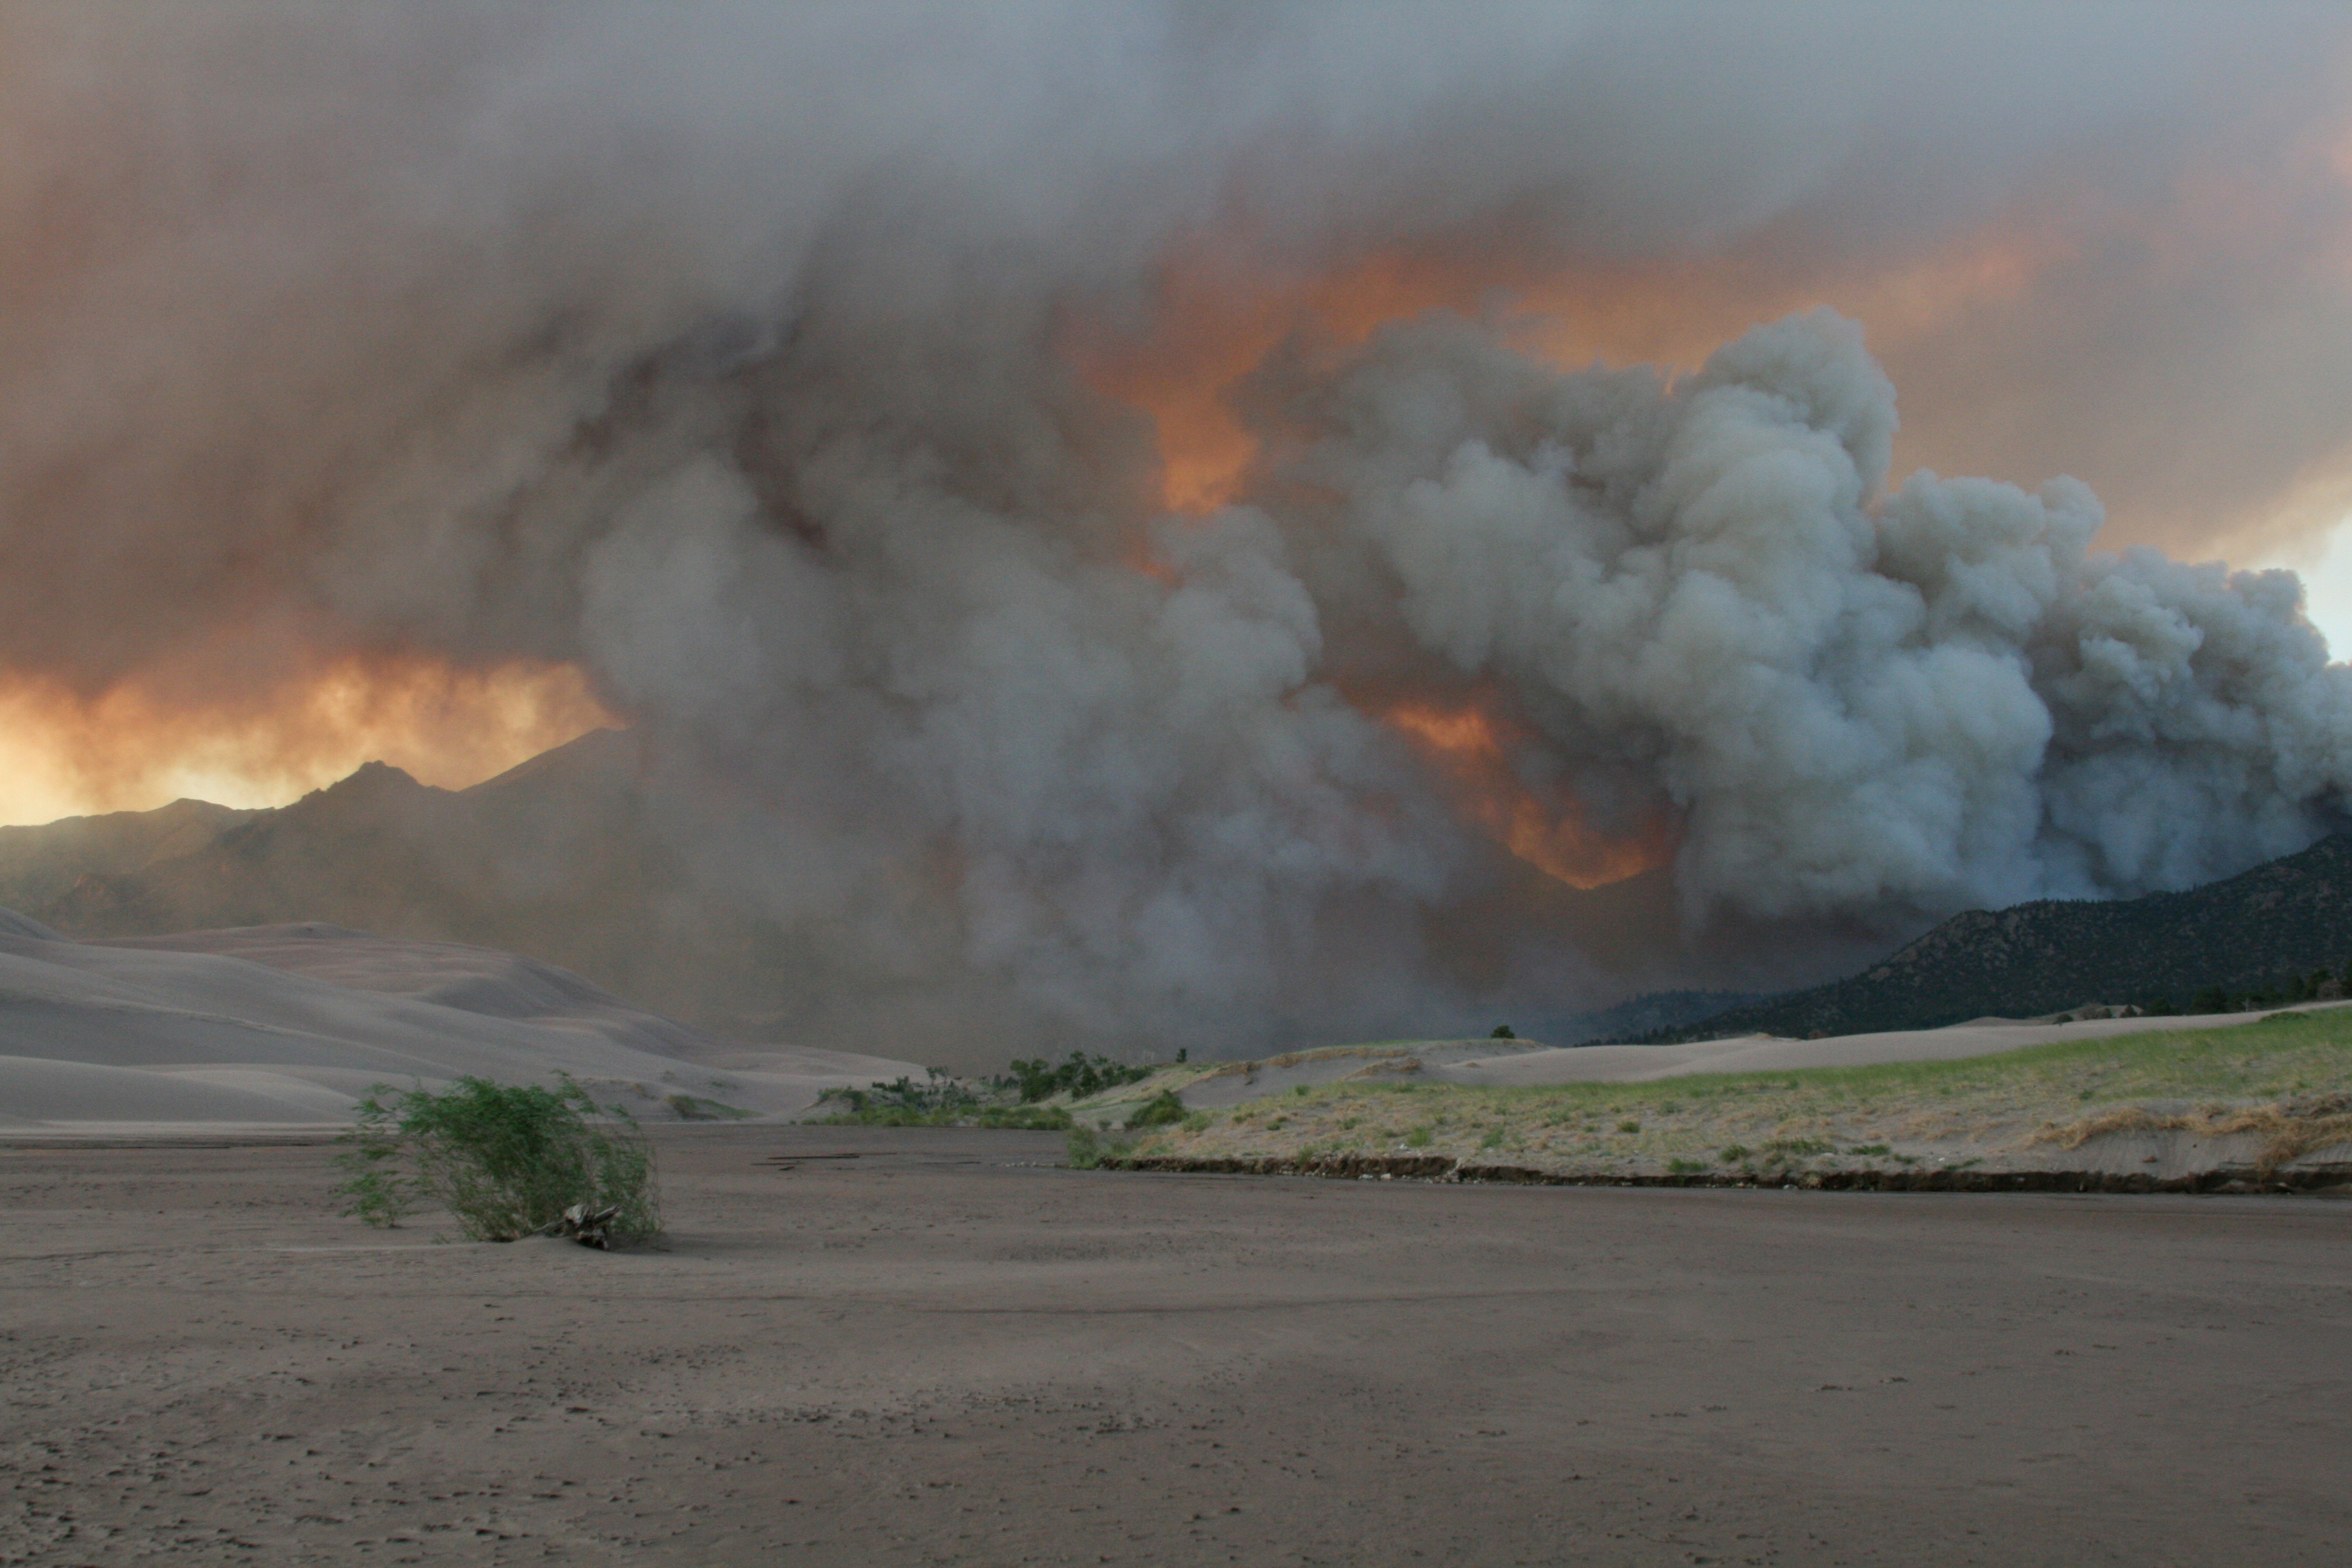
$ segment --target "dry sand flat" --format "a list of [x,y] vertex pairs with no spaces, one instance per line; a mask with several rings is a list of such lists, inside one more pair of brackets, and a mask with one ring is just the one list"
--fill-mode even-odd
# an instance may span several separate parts
[[[1473,1187],[1122,1175],[1048,1169],[1055,1141],[1024,1133],[680,1126],[659,1131],[676,1235],[670,1251],[604,1256],[558,1244],[433,1247],[422,1233],[373,1234],[327,1215],[325,1148],[0,1151],[6,1342],[0,1561],[64,1563],[1209,1563],[2338,1564],[2352,1557],[2352,1204],[2302,1200],[1993,1198]],[[766,1166],[787,1151],[866,1156]]]

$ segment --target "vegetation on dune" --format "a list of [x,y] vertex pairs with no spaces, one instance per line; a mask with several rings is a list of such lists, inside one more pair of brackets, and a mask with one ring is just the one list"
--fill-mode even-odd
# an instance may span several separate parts
[[[1073,1126],[1074,1110],[1106,1126],[1124,1117],[1129,1128],[1180,1122],[1187,1112],[1171,1088],[1163,1084],[1159,1093],[1120,1098],[1117,1092],[1172,1071],[1180,1078],[1201,1071],[1172,1064],[1133,1066],[1075,1051],[1058,1066],[1042,1058],[1013,1061],[1010,1076],[966,1081],[932,1068],[925,1080],[904,1078],[863,1088],[826,1089],[811,1121],[835,1125],[961,1126],[1061,1131]],[[1078,1102],[1108,1095],[1115,1103],[1081,1106]]]
[[807,1119],[819,1124],[898,1126],[975,1126],[1020,1130],[1061,1131],[1072,1124],[1068,1112],[1058,1107],[1005,1103],[992,1095],[992,1085],[974,1086],[932,1068],[926,1081],[905,1077],[863,1089],[834,1089],[824,1091],[819,1103],[839,1107],[834,1112]]
[[644,1240],[661,1229],[653,1152],[632,1118],[619,1106],[599,1107],[585,1089],[566,1077],[556,1089],[464,1076],[438,1093],[419,1087],[402,1093],[379,1083],[357,1104],[357,1122],[337,1163],[349,1173],[336,1191],[351,1201],[341,1213],[386,1227],[430,1205],[446,1208],[468,1239],[506,1242],[557,1226],[575,1205],[598,1214],[611,1210],[601,1229],[615,1240]]
[[1149,1078],[1157,1069],[1152,1067],[1123,1064],[1108,1058],[1073,1051],[1066,1061],[1056,1065],[1043,1058],[1011,1061],[1010,1069],[1023,1103],[1035,1103],[1062,1094],[1079,1100]]
[[1631,1163],[1678,1171],[1796,1168],[1827,1157],[1916,1161],[1897,1147],[1987,1137],[2063,1147],[2104,1131],[2138,1128],[2263,1133],[2277,1159],[2352,1133],[2352,1008],[2277,1016],[2252,1025],[2069,1041],[1966,1059],[1526,1088],[1495,1088],[1370,1080],[1338,1083],[1153,1129],[1134,1152],[1186,1156],[1435,1153],[1553,1168]]

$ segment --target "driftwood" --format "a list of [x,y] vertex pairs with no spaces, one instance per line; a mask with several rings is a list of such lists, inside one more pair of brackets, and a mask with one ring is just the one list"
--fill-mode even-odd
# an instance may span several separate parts
[[756,1168],[766,1168],[780,1172],[792,1172],[803,1161],[837,1161],[860,1159],[862,1154],[856,1152],[825,1152],[803,1154],[777,1154],[765,1157]]
[[541,1230],[539,1235],[569,1237],[583,1246],[610,1250],[609,1226],[619,1215],[617,1205],[592,1209],[588,1205],[577,1204],[566,1209],[562,1217]]

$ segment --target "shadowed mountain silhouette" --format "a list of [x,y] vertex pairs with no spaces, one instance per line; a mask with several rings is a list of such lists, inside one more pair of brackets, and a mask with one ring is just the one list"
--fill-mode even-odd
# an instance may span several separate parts
[[[829,1046],[994,1070],[1008,1036],[1025,1050],[1101,1042],[1037,1037],[985,1018],[978,1006],[926,1013],[894,997],[892,982],[843,985],[808,938],[722,898],[695,878],[649,801],[636,738],[598,730],[465,791],[437,789],[379,763],[282,808],[241,812],[198,802],[0,831],[0,902],[85,940],[320,922],[400,940],[474,943],[559,966],[633,1002],[725,1037]],[[1521,1031],[1563,1043],[1596,1039],[1688,1040],[1757,1032],[1795,1037],[1939,1026],[1984,1016],[2031,1016],[2093,1001],[2187,1004],[2205,986],[2260,987],[2279,976],[2352,964],[2352,838],[2339,837],[2201,889],[2118,901],[2043,901],[1956,916],[1846,980],[1757,1000],[1699,991],[1655,992],[1600,1014],[1513,1017]],[[1587,893],[1525,870],[1519,886],[1432,940],[1497,946],[1477,922],[1574,930],[1582,951],[1605,963],[1666,950],[1675,916],[1669,869],[1663,868]],[[1854,932],[1792,930],[1777,934],[1788,968],[1818,974],[1875,947]],[[919,981],[898,984],[919,1001]]]
[[[637,738],[610,729],[592,732],[464,791],[435,788],[380,762],[281,808],[238,812],[197,802],[0,832],[0,891],[27,914],[79,939],[101,939],[317,922],[401,940],[471,943],[558,965],[629,1000],[725,1037],[909,1055],[961,1069],[997,1070],[1006,1055],[1105,1046],[1131,1054],[1148,1044],[1069,1033],[1022,1005],[996,975],[844,973],[822,929],[786,926],[724,893],[689,860],[700,805],[688,785],[652,785]],[[1432,951],[1475,983],[1518,929],[1576,929],[1580,951],[1599,963],[1630,965],[1673,946],[1675,915],[1666,868],[1591,891],[1566,887],[1516,861],[1506,862],[1507,887],[1496,899],[1432,928]],[[1653,1027],[1690,1018],[1706,1002],[1683,994],[1639,999],[1629,1015],[1519,1018],[1575,1039],[1597,1028]],[[1307,1017],[1286,1025],[1297,1038],[1316,1042],[1319,1021]],[[916,903],[891,918],[939,920],[941,910]]]
[[0,908],[43,910],[65,899],[84,879],[124,877],[154,864],[199,850],[230,828],[260,814],[184,798],[154,810],[67,818],[41,826],[0,827]]
[[402,770],[376,762],[282,808],[238,813],[196,802],[8,831],[0,840],[0,885],[33,917],[79,938],[104,938],[318,921],[394,938],[466,942],[517,952],[576,972],[614,993],[732,1036],[767,1035],[789,998],[755,922],[689,896],[684,869],[651,826],[640,788],[637,742],[625,731],[596,731],[467,790],[424,786]]

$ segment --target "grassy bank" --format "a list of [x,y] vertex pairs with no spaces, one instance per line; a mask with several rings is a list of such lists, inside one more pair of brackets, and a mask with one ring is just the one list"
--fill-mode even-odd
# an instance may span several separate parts
[[1135,1154],[1209,1159],[1423,1152],[1552,1170],[1738,1171],[1876,1161],[1902,1163],[1999,1152],[2019,1160],[2050,1160],[2106,1132],[2149,1131],[2254,1135],[2270,1163],[2352,1139],[2352,1008],[2311,1014],[2282,1014],[2249,1026],[2078,1040],[1960,1060],[1750,1074],[1696,1075],[1650,1082],[1495,1088],[1370,1080],[1300,1088],[1225,1110],[1201,1112],[1138,1139]]

